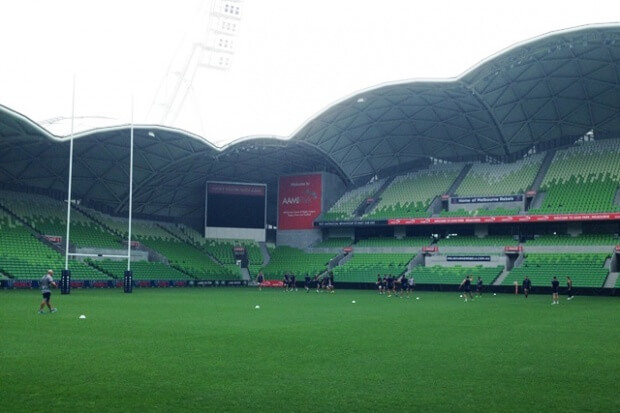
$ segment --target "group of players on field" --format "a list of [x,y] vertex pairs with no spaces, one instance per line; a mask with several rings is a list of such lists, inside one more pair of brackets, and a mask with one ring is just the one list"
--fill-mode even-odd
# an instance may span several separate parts
[[[376,284],[380,295],[387,294],[388,298],[393,295],[398,296],[397,290],[401,296],[408,295],[415,289],[415,280],[413,277],[409,278],[404,274],[399,277],[395,277],[390,274],[382,276],[378,273]],[[313,279],[307,272],[304,278],[304,287],[307,293],[315,286],[317,293],[323,290],[333,293],[335,291],[334,276],[332,271],[325,275],[316,275]],[[472,276],[468,274],[459,286],[459,290],[463,290],[462,296],[466,301],[473,300],[471,289],[472,285]],[[287,272],[284,276],[282,283],[285,291],[297,291],[296,280],[295,275]],[[559,291],[559,282],[555,276],[551,282],[552,288],[553,300],[552,304],[559,304],[558,297]],[[525,276],[522,285],[523,292],[526,299],[531,291],[532,284],[528,276]],[[478,297],[482,297],[483,283],[482,277],[478,277],[476,284],[476,293]],[[572,288],[572,281],[570,277],[567,277],[567,288],[568,300],[573,299]],[[256,278],[260,290],[262,284],[265,280],[264,274],[260,271]]]
[[398,290],[401,297],[405,294],[409,295],[414,290],[415,284],[415,280],[413,277],[409,278],[404,274],[397,278],[389,274],[382,277],[380,274],[378,274],[376,284],[380,294],[387,294],[388,298],[393,295],[397,295],[397,285],[399,286]]
[[[315,287],[318,294],[322,289],[331,293],[335,292],[334,274],[330,270],[329,273],[324,275],[318,274],[313,278],[307,273],[304,278],[304,287],[307,293]],[[297,291],[296,276],[287,272],[284,276],[282,282],[282,286],[286,292]],[[265,281],[264,274],[260,271],[256,278],[256,281],[261,291],[261,284]]]

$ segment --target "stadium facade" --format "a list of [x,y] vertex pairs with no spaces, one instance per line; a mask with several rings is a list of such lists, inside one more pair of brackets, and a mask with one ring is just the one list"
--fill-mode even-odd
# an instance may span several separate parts
[[[519,265],[521,243],[529,234],[548,235],[562,222],[561,235],[584,236],[581,247],[564,251],[594,253],[604,244],[605,254],[596,257],[594,265],[617,271],[619,253],[611,250],[618,242],[620,215],[620,24],[592,25],[551,33],[513,46],[485,60],[454,79],[410,80],[383,84],[349,95],[312,117],[287,139],[273,136],[244,137],[220,149],[197,135],[161,125],[134,125],[133,216],[195,229],[190,233],[175,233],[177,228],[159,226],[154,233],[142,232],[143,241],[155,240],[153,249],[173,257],[178,251],[158,242],[172,234],[203,247],[205,241],[193,237],[204,230],[206,182],[258,183],[266,187],[266,226],[278,229],[278,244],[305,248],[351,248],[347,242],[381,236],[409,240],[411,245],[374,244],[356,243],[356,250],[406,253],[408,260],[396,255],[384,265],[412,269],[411,253],[425,247],[431,256],[440,238],[439,248],[455,248],[459,256],[428,257],[427,266],[453,261],[490,262],[495,269],[489,280]],[[116,231],[110,221],[98,222],[96,212],[109,217],[127,217],[129,201],[130,124],[85,131],[74,136],[73,198],[84,214],[118,239],[96,242],[119,242],[123,230]],[[69,172],[69,137],[55,136],[24,115],[0,105],[0,189],[66,199]],[[13,216],[26,223],[29,202],[40,202],[37,198],[13,199],[10,206],[0,204],[9,227]],[[477,239],[498,235],[497,243],[489,241],[483,246],[518,253],[513,257],[476,259]],[[312,204],[312,211],[289,210],[291,216],[304,216],[303,224],[283,223],[283,206],[298,203]],[[467,245],[449,245],[454,225],[467,226]],[[308,177],[304,182],[293,182],[289,192],[283,191],[283,177]],[[229,257],[218,259],[218,245],[207,251],[216,264],[225,266]],[[540,252],[553,252],[565,241],[552,240],[548,251],[542,245]],[[589,257],[571,257],[572,262],[588,264]],[[256,261],[263,262],[257,245],[253,246]],[[307,265],[298,271],[308,271],[312,263],[299,256]],[[537,257],[544,266],[554,257]],[[110,275],[115,271],[90,265]],[[401,198],[402,193],[421,196]],[[602,274],[593,286],[601,285]],[[45,223],[56,222],[50,215]],[[516,231],[506,225],[519,225]]]
[[[136,125],[135,194],[134,209],[137,214],[174,219],[196,224],[203,220],[204,200],[201,194],[206,180],[224,180],[267,183],[270,195],[269,224],[276,225],[275,208],[278,176],[300,172],[324,171],[338,176],[347,187],[365,183],[373,176],[387,176],[427,167],[436,159],[448,161],[515,161],[534,148],[538,151],[569,144],[592,130],[597,139],[620,137],[620,90],[618,70],[620,58],[620,24],[586,26],[552,33],[515,45],[485,60],[456,78],[444,80],[415,80],[384,84],[357,92],[330,106],[306,122],[288,139],[266,136],[244,138],[219,149],[200,136],[158,125]],[[67,137],[54,136],[22,114],[0,105],[0,184],[6,187],[23,186],[61,193],[67,189],[68,151]],[[128,195],[129,124],[76,134],[75,197],[119,214],[126,214]]]

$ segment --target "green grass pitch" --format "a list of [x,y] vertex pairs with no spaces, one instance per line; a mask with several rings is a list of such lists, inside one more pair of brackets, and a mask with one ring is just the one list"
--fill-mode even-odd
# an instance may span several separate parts
[[612,297],[577,297],[569,303],[563,296],[560,305],[551,306],[551,296],[491,295],[465,303],[454,293],[415,293],[421,300],[390,298],[368,291],[338,291],[334,294],[236,288],[206,289],[135,289],[132,295],[118,290],[74,290],[70,296],[53,293],[53,303],[60,310],[55,314],[37,315],[40,294],[36,291],[0,291],[0,405],[3,412],[161,411],[344,412],[423,412],[478,411],[607,412],[620,411],[620,300]]

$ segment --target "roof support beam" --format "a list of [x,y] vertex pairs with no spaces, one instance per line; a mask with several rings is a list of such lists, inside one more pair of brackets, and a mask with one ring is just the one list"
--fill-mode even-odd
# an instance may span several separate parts
[[499,135],[505,155],[510,155],[510,149],[509,151],[508,141],[502,129],[501,124],[495,115],[492,109],[483,98],[479,95],[475,89],[462,81],[459,81],[460,84],[473,95],[475,99],[485,108],[495,127]]

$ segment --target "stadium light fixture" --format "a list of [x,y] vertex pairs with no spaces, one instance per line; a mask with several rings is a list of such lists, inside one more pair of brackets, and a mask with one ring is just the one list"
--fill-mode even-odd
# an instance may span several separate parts
[[147,116],[164,125],[173,125],[183,108],[200,68],[215,69],[225,71],[231,69],[241,20],[243,13],[243,0],[212,0],[208,13],[201,12],[199,20],[202,25],[206,19],[206,31],[201,30],[200,38],[190,44],[185,43],[187,50],[183,53],[174,56],[152,103]]

